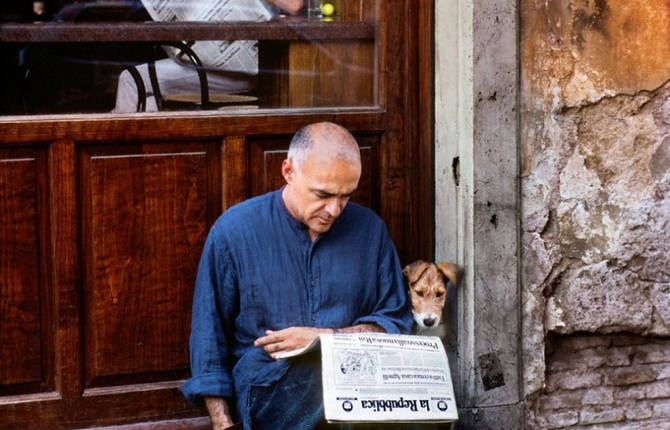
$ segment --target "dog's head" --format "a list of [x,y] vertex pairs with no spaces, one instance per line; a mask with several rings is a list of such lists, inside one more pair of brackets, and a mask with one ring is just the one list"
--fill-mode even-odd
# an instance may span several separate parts
[[419,260],[405,267],[403,273],[407,279],[414,320],[420,330],[437,326],[441,320],[446,298],[446,293],[448,282],[456,286],[462,273],[462,268],[454,263],[447,262],[436,264]]

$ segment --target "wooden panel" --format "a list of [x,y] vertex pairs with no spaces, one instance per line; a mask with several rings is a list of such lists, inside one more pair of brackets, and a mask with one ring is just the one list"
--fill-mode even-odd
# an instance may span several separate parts
[[370,208],[379,213],[379,167],[378,152],[379,136],[357,136],[361,152],[362,173],[358,188],[352,196],[352,201],[363,205]]
[[0,209],[0,243],[1,247],[0,270],[0,342],[3,346],[0,350],[0,383],[4,385],[25,382],[39,381],[41,377],[40,324],[39,287],[37,229],[37,201],[36,162],[35,158],[11,159],[4,157],[0,160],[0,200],[4,203]]
[[329,121],[339,123],[353,132],[360,131],[375,131],[380,132],[385,129],[386,115],[380,108],[368,108],[350,112],[340,109],[311,110],[307,112],[295,112],[272,110],[260,110],[237,115],[229,113],[214,113],[205,111],[176,114],[172,113],[152,114],[135,114],[123,117],[100,114],[96,115],[56,116],[44,117],[38,121],[30,117],[0,117],[0,144],[30,143],[34,141],[64,139],[91,142],[103,142],[111,140],[128,140],[165,139],[166,135],[174,139],[219,138],[223,135],[249,135],[294,133],[299,127],[312,122]]
[[233,205],[242,201],[248,196],[248,150],[245,138],[244,136],[230,136],[225,138],[222,147],[222,155],[221,159],[222,165],[221,171],[222,177],[222,192],[223,198],[222,205],[222,211]]
[[[262,138],[250,140],[250,189],[252,195],[258,195],[278,189],[285,184],[284,180],[281,174],[281,164],[286,157],[290,138]],[[377,212],[379,207],[378,178],[378,144],[379,138],[375,136],[356,136],[361,150],[362,172],[358,188],[352,197],[353,201],[371,208]]]
[[[432,171],[433,166],[418,166],[418,135],[419,131],[415,125],[418,121],[418,91],[416,79],[417,75],[414,43],[417,28],[411,18],[418,11],[414,3],[404,1],[402,6],[380,8],[380,45],[385,47],[380,53],[381,74],[380,79],[380,91],[382,102],[388,111],[387,126],[382,139],[381,146],[384,150],[381,156],[380,168],[382,204],[381,212],[398,252],[401,262],[408,263],[420,257],[419,249],[429,249],[432,244],[419,242],[418,224],[425,221],[416,209],[421,199],[431,199],[430,195],[420,196],[417,177]],[[419,2],[426,8],[432,2]]]
[[[433,261],[434,257],[435,243],[434,239],[435,223],[434,199],[426,196],[432,196],[435,182],[435,171],[431,168],[435,163],[433,148],[434,142],[433,133],[435,121],[434,104],[421,101],[434,100],[433,64],[434,60],[434,40],[432,31],[418,31],[417,36],[416,62],[418,66],[418,118],[415,122],[418,128],[415,133],[418,137],[418,159],[414,164],[419,167],[418,174],[412,175],[416,180],[416,184],[418,198],[414,207],[417,214],[417,249],[412,256],[428,261]],[[429,1],[429,4],[418,11],[418,28],[434,28],[434,3]]]
[[69,401],[81,395],[83,370],[81,349],[80,286],[81,280],[79,250],[79,210],[80,206],[77,179],[77,151],[74,141],[60,140],[51,144],[49,150],[49,190],[53,203],[50,213],[51,245],[51,259],[52,263],[51,276],[56,299],[57,327],[56,339],[57,349],[56,357],[57,375],[56,386],[60,395]]
[[275,190],[283,186],[285,182],[281,174],[281,166],[283,161],[286,157],[288,146],[288,138],[278,140],[264,139],[258,141],[254,140],[251,145],[250,164],[250,172],[251,195],[255,196]]
[[[108,392],[103,395],[84,395],[64,402],[56,396],[38,398],[34,395],[30,397],[24,396],[20,400],[8,405],[0,403],[0,430],[41,430],[78,429],[82,428],[102,430],[98,426],[168,419],[174,420],[171,428],[185,430],[200,428],[198,421],[178,419],[206,414],[206,409],[189,406],[175,383],[160,389],[156,383],[148,386],[139,386],[134,390],[124,390],[119,389],[115,392]],[[125,425],[119,428],[126,429]],[[113,430],[119,430],[116,426]]]
[[[192,294],[199,257],[211,220],[208,208],[218,210],[220,203],[210,201],[212,167],[218,164],[214,145],[149,145],[126,147],[120,152],[101,150],[85,150],[82,159],[82,185],[85,199],[84,230],[85,289],[84,293],[86,385],[90,386],[110,384],[112,378],[115,383],[144,381],[185,376],[188,365],[188,341]],[[119,375],[135,375],[125,380]],[[162,372],[177,371],[168,375]]]
[[43,390],[51,378],[52,372],[47,367],[51,362],[50,352],[52,347],[43,343],[51,338],[48,286],[45,275],[46,267],[45,206],[44,197],[46,175],[44,151],[27,149],[23,150],[0,150],[0,239],[0,394],[10,394]]
[[378,4],[379,0],[334,0],[333,4],[334,4],[336,12],[343,21],[375,21],[378,16]]
[[375,67],[374,41],[360,42],[343,41],[313,42],[290,42],[288,50],[288,102],[290,107],[354,106],[371,106],[376,104],[374,99]]
[[105,23],[101,22],[93,23],[52,22],[35,24],[0,23],[0,42],[37,43],[59,42],[64,43],[99,42],[158,42],[180,40],[314,40],[339,38],[346,39],[368,39],[374,36],[374,25],[364,22],[330,22],[311,20],[300,17],[288,17],[267,22],[150,22],[135,23],[127,22]]
[[376,67],[374,41],[369,41],[329,41],[325,42],[311,41],[262,41],[259,46],[259,66],[260,70],[258,91],[262,107],[327,107],[350,106],[376,106]]

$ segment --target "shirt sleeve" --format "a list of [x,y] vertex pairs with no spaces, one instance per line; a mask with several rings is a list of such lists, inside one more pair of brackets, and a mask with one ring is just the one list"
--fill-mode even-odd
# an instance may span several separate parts
[[210,232],[206,241],[201,258],[196,279],[192,310],[192,320],[190,342],[190,354],[191,376],[182,387],[182,393],[191,404],[202,404],[204,396],[232,398],[233,394],[233,386],[231,374],[232,366],[228,334],[232,333],[237,293],[234,267],[225,243],[217,232],[215,226]]
[[357,319],[353,324],[372,323],[377,324],[388,333],[400,333],[405,334],[410,332],[412,325],[412,317],[404,285],[404,280],[398,255],[385,228],[383,228],[377,274],[377,301],[374,311],[370,314]]

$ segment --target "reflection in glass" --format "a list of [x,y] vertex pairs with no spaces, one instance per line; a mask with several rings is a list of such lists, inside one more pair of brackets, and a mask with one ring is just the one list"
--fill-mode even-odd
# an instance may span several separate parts
[[317,1],[321,17],[308,16],[308,4],[302,0],[139,0],[76,1],[48,0],[30,2],[10,0],[0,5],[0,50],[8,65],[0,89],[0,115],[63,113],[120,113],[200,109],[235,109],[368,106],[377,105],[375,42],[378,0],[345,0]]

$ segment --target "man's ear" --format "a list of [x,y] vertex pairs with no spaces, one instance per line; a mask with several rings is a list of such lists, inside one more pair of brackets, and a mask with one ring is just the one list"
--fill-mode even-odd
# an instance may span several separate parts
[[293,163],[291,159],[285,159],[282,163],[281,173],[285,180],[287,184],[289,184],[293,181],[293,177],[295,173],[295,169],[293,165]]
[[429,266],[429,263],[419,260],[406,266],[403,270],[403,274],[407,279],[410,284],[416,282]]
[[455,263],[449,262],[437,263],[437,267],[452,284],[456,286],[460,280],[463,272],[463,268]]

